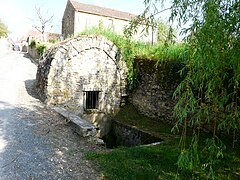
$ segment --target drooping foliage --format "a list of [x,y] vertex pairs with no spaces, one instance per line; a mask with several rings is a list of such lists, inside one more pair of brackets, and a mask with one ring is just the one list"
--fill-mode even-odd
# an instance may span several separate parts
[[[240,102],[239,98],[240,92],[240,50],[239,52],[240,44],[240,26],[239,22],[240,16],[240,1],[219,0],[197,1],[186,0],[188,1],[173,1],[172,17],[176,17],[184,23],[191,21],[190,27],[185,32],[189,34],[187,38],[189,43],[189,58],[187,66],[187,76],[184,81],[180,84],[175,93],[176,96],[181,96],[175,108],[175,113],[178,121],[175,127],[184,126],[183,133],[184,137],[189,126],[193,131],[192,143],[189,149],[184,146],[184,142],[181,142],[182,148],[182,152],[178,162],[181,167],[188,167],[189,164],[191,169],[199,167],[199,163],[208,165],[204,168],[208,171],[210,178],[215,178],[214,170],[214,166],[218,159],[223,156],[225,146],[218,136],[220,132],[226,133],[233,132],[233,136],[235,136],[240,127]],[[204,149],[198,148],[198,131],[204,128],[203,126],[212,133],[212,137],[206,141]],[[199,154],[205,154],[200,163],[199,161]],[[188,161],[181,161],[187,157]]]
[[163,22],[160,18],[157,23],[157,41],[158,43],[167,45],[170,44],[174,44],[174,43],[176,40],[177,35],[176,30],[174,30],[171,26],[164,22]]
[[[206,171],[207,178],[216,178],[216,164],[224,155],[224,151],[226,147],[219,136],[220,132],[224,134],[231,134],[233,137],[233,146],[238,140],[236,135],[239,134],[240,124],[240,41],[240,0],[173,0],[170,8],[171,14],[170,20],[177,23],[182,30],[182,34],[185,35],[185,39],[188,44],[188,57],[185,69],[182,70],[186,76],[175,92],[173,96],[179,100],[175,107],[175,114],[178,121],[172,130],[182,130],[182,137],[180,143],[181,152],[178,162],[179,168],[193,171],[197,169],[197,171],[201,170]],[[164,3],[164,0],[145,0],[146,10],[138,20],[139,21],[145,17],[146,13],[150,6],[157,7],[156,3]],[[199,147],[200,131],[204,129],[208,131],[213,135],[206,140],[204,145]],[[192,133],[192,140],[189,147],[186,144],[186,135],[189,129]],[[159,12],[155,9],[154,15]],[[151,15],[154,13],[147,13]]]

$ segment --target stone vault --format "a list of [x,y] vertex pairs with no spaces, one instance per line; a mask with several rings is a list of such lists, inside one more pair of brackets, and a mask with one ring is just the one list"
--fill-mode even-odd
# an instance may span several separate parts
[[122,96],[125,94],[126,84],[127,68],[122,56],[117,46],[112,42],[101,36],[90,35],[92,36],[82,36],[68,40],[54,46],[48,50],[39,62],[36,78],[36,87],[41,99],[47,103],[48,105],[62,107],[73,113],[74,113],[91,122],[98,126],[104,135],[107,127],[107,120],[119,110]]

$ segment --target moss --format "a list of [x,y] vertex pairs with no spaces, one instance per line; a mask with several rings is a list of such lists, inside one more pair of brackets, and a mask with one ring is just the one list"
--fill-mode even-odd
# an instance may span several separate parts
[[67,89],[64,89],[62,93],[63,93],[63,96],[66,100],[69,96],[69,93]]
[[168,140],[173,138],[176,136],[171,135],[171,133],[172,125],[168,123],[164,122],[164,120],[162,119],[153,119],[145,116],[138,112],[137,110],[132,104],[128,103],[120,109],[119,113],[116,115],[114,119],[122,123],[130,125],[143,130],[155,136],[164,140]]

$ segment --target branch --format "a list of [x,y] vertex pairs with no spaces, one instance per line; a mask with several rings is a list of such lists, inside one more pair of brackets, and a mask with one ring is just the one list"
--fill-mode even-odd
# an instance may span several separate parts
[[40,32],[43,33],[41,29],[43,29],[35,25],[32,26]]
[[37,16],[38,20],[40,23],[40,25],[39,26],[35,25],[33,27],[43,34],[44,34],[44,33],[46,29],[47,25],[51,23],[54,16],[55,15],[51,15],[48,19],[48,17],[44,17],[42,14],[41,9],[42,8],[38,7],[35,6]]

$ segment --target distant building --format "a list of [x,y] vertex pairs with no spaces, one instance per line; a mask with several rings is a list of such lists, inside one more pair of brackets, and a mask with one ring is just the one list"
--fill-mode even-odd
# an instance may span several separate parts
[[[68,0],[64,14],[62,20],[62,35],[65,40],[68,37],[76,35],[76,34],[85,30],[92,27],[98,27],[100,23],[104,28],[108,28],[117,33],[121,35],[123,35],[123,33],[124,27],[128,25],[131,19],[135,17],[136,15],[126,12],[124,12],[108,8],[92,5],[80,3],[73,0]],[[151,42],[157,38],[155,38],[157,33],[153,33],[149,29],[149,34],[145,35],[141,34],[142,30],[143,29],[139,29],[139,33],[134,36],[134,39],[146,42]]]
[[55,33],[45,32],[43,36],[42,33],[38,31],[32,30],[30,30],[25,37],[26,37],[26,41],[29,43],[33,40],[38,41],[36,42],[40,42],[52,40],[60,40],[60,36],[62,35]]
[[61,35],[56,33],[45,32],[43,35],[41,32],[34,30],[30,30],[23,38],[25,41],[24,45],[22,40],[23,47],[22,45],[22,51],[27,51],[30,56],[35,59],[38,59],[40,56],[35,47],[29,46],[33,40],[36,44],[40,43],[44,43],[45,45],[50,46],[53,44],[50,44],[60,40]]

